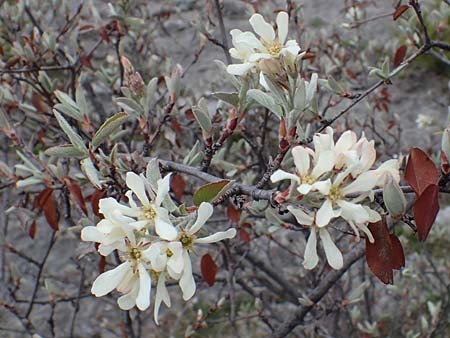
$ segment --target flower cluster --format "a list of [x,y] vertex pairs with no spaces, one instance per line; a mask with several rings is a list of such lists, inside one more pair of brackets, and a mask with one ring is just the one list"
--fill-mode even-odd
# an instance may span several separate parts
[[295,40],[286,40],[288,32],[289,17],[286,12],[280,11],[276,19],[277,29],[276,33],[271,24],[267,23],[260,14],[253,14],[249,21],[253,29],[259,37],[259,39],[251,32],[243,32],[237,29],[233,29],[230,33],[232,37],[232,42],[234,47],[230,49],[230,55],[234,58],[241,61],[241,63],[229,65],[226,70],[231,74],[242,76],[256,67],[263,60],[268,60],[277,59],[283,56],[296,56],[300,50],[300,48]]
[[317,246],[317,232],[322,242],[328,262],[333,269],[340,269],[343,265],[343,258],[341,252],[334,243],[327,229],[332,219],[339,217],[343,218],[350,226],[359,238],[361,230],[372,243],[374,238],[367,226],[368,223],[380,221],[381,217],[378,212],[361,203],[368,198],[373,199],[373,189],[384,185],[386,179],[393,180],[399,183],[399,161],[395,159],[388,160],[375,169],[371,169],[376,159],[376,152],[374,146],[374,141],[369,141],[363,136],[358,140],[356,134],[352,131],[345,131],[335,144],[333,137],[333,131],[329,126],[324,134],[316,134],[313,138],[314,149],[302,146],[297,146],[292,149],[292,155],[295,166],[295,174],[278,169],[271,177],[272,183],[287,179],[293,182],[291,197],[301,201],[301,206],[288,206],[288,209],[300,224],[310,227],[311,233],[308,239],[304,255],[304,268],[312,269],[318,264]]
[[231,229],[205,237],[198,236],[201,229],[213,213],[212,205],[205,202],[198,207],[196,219],[189,215],[176,217],[164,206],[169,197],[170,181],[170,174],[157,180],[155,186],[146,176],[128,172],[126,176],[126,184],[130,190],[126,193],[129,205],[120,204],[115,198],[100,199],[99,208],[104,217],[97,225],[83,228],[81,236],[82,240],[99,243],[98,250],[101,255],[106,256],[117,250],[122,263],[115,268],[99,275],[92,285],[92,293],[98,297],[106,295],[115,289],[123,294],[118,299],[118,304],[121,309],[128,310],[136,306],[140,311],[149,308],[152,283],[157,286],[154,305],[154,320],[158,325],[158,314],[162,301],[170,308],[171,300],[166,285],[167,280],[177,281],[183,295],[183,299],[187,301],[194,295],[196,288],[190,256],[197,244],[206,244],[232,238],[236,235],[236,229]]

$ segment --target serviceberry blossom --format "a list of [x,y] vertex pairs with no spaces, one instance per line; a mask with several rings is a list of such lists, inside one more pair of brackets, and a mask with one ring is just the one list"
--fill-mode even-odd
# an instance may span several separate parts
[[316,251],[317,231],[323,243],[328,262],[333,268],[338,269],[342,266],[341,254],[333,242],[326,228],[334,218],[341,217],[349,224],[359,239],[361,230],[371,242],[375,241],[366,224],[379,221],[381,217],[377,211],[362,203],[367,199],[371,200],[373,196],[373,188],[382,187],[387,177],[398,183],[400,179],[399,170],[399,161],[395,159],[388,160],[375,169],[371,169],[376,161],[376,153],[373,141],[368,141],[364,135],[358,140],[356,134],[352,131],[345,131],[335,144],[332,129],[327,127],[326,133],[316,134],[313,138],[314,149],[303,146],[297,146],[292,149],[292,155],[295,167],[294,173],[278,169],[271,177],[272,182],[277,182],[283,180],[290,180],[298,194],[291,197],[295,200],[301,200],[302,209],[290,205],[288,209],[294,216],[300,224],[311,227],[311,234],[305,252],[304,268],[311,269],[316,266],[318,260]]
[[227,70],[230,74],[237,75],[243,75],[257,66],[258,62],[262,60],[273,59],[277,59],[283,56],[296,56],[300,50],[300,48],[295,40],[286,40],[288,32],[289,20],[289,15],[282,11],[278,13],[276,20],[277,28],[276,33],[271,24],[267,23],[260,14],[253,14],[249,21],[253,29],[259,37],[258,39],[253,32],[245,32],[235,29],[230,32],[232,36],[232,42],[234,47],[230,49],[230,55],[234,58],[239,60],[243,63],[228,65]]
[[[191,254],[196,252],[195,247],[199,244],[208,244],[235,237],[236,229],[229,229],[204,237],[198,235],[213,213],[213,206],[205,202],[201,203],[197,210],[196,218],[191,215],[172,215],[165,206],[165,200],[170,197],[170,173],[152,184],[146,176],[128,172],[126,176],[126,184],[130,190],[126,194],[130,206],[119,203],[116,199],[110,197],[99,200],[99,210],[105,217],[94,226],[83,227],[81,235],[82,240],[99,243],[98,252],[105,257],[116,250],[121,261],[118,266],[99,275],[93,283],[91,291],[98,298],[116,290],[122,294],[117,301],[120,308],[126,310],[136,307],[143,312],[149,307],[152,285],[156,286],[154,306],[154,320],[158,325],[158,314],[162,302],[171,307],[171,300],[166,284],[168,280],[178,282],[184,300],[189,300],[195,294],[196,286],[192,269]],[[134,199],[134,195],[139,201],[139,205]]]

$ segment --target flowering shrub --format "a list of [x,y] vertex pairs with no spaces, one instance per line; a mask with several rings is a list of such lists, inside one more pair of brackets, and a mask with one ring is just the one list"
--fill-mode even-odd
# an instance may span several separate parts
[[[164,2],[155,13],[148,3],[135,0],[108,4],[56,4],[38,1],[4,3],[0,9],[2,33],[0,37],[0,124],[6,157],[0,162],[2,206],[6,211],[0,219],[2,301],[0,309],[15,324],[0,325],[0,330],[30,336],[104,336],[108,332],[123,337],[164,336],[232,336],[331,336],[333,331],[345,336],[436,336],[450,325],[445,315],[450,303],[445,258],[447,242],[441,220],[433,227],[449,184],[450,126],[441,131],[438,117],[419,111],[404,118],[390,88],[418,74],[405,71],[427,55],[447,66],[450,47],[445,39],[446,2],[423,7],[418,0],[401,1],[388,13],[369,16],[371,6],[363,1],[345,2],[343,13],[345,23],[331,32],[314,30],[299,5],[291,1],[272,16],[260,3],[244,4],[245,20],[235,26],[226,19],[229,3],[213,0],[201,9],[196,2],[181,2],[177,11]],[[379,45],[367,38],[362,27],[378,20],[390,20],[402,37]],[[212,72],[201,77],[195,64],[203,62],[209,70],[213,48],[221,49],[226,63],[216,60]],[[171,62],[178,44],[193,54],[193,59],[185,67]],[[208,78],[208,87],[229,88],[199,97],[202,78]],[[193,7],[203,16],[176,33]],[[419,312],[422,319],[398,328],[400,318],[416,318]],[[415,122],[426,138],[410,139]],[[405,309],[408,298],[421,299],[417,308]],[[171,37],[195,29],[196,39]],[[392,321],[382,317],[396,303]],[[427,140],[425,150],[410,145]],[[161,34],[170,36],[170,43],[160,43]],[[361,112],[355,107],[364,100],[366,105]],[[420,271],[426,263],[432,273]],[[147,318],[153,304],[153,322]],[[416,295],[431,285],[433,290]],[[403,301],[391,302],[392,295]]]

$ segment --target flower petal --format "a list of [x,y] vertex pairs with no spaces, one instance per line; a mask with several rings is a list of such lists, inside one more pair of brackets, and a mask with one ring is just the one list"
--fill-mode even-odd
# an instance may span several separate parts
[[183,293],[183,299],[186,301],[190,299],[195,293],[196,287],[195,281],[192,272],[192,268],[191,261],[189,255],[187,251],[183,252],[184,265],[184,269],[182,277],[180,278],[179,285]]
[[341,208],[341,217],[345,219],[346,220],[350,220],[357,224],[361,224],[369,222],[370,218],[370,216],[366,209],[361,205],[346,201],[342,200],[341,200],[337,202],[338,204]]
[[214,243],[225,239],[230,239],[236,236],[236,229],[232,228],[226,231],[222,231],[206,237],[200,238],[195,239],[195,243],[204,244]]
[[329,233],[326,229],[319,229],[319,235],[322,241],[323,247],[329,264],[333,269],[340,270],[343,266],[343,258],[342,254],[338,248],[333,241]]
[[249,21],[254,31],[262,38],[266,41],[269,42],[273,41],[275,38],[275,33],[273,28],[270,24],[266,22],[262,16],[261,14],[255,13],[257,14],[253,14]]
[[295,181],[300,184],[300,180],[298,176],[279,169],[280,170],[275,171],[271,176],[271,181],[274,183],[279,181],[288,179],[291,180]]
[[84,241],[90,241],[100,243],[104,241],[106,237],[106,235],[102,232],[95,226],[87,226],[82,229],[81,234],[81,239]]
[[158,318],[159,310],[162,302],[163,300],[165,304],[170,307],[170,296],[168,292],[167,288],[165,284],[165,273],[161,273],[158,279],[155,298],[154,313],[154,320],[157,325],[159,325]]
[[204,202],[202,202],[199,207],[197,213],[197,218],[195,222],[192,226],[188,228],[188,233],[192,235],[199,231],[201,228],[213,214],[213,207],[210,203]]
[[325,150],[320,153],[316,163],[310,175],[316,178],[317,178],[326,173],[330,171],[331,171],[334,166],[335,162],[334,161],[334,154],[332,150]]
[[310,166],[310,156],[307,150],[302,146],[297,146],[292,149],[292,155],[294,162],[296,168],[300,176],[308,175],[309,174]]
[[253,63],[244,63],[242,64],[232,64],[227,66],[227,72],[230,74],[234,75],[241,76],[245,74],[256,65]]
[[109,293],[117,287],[130,269],[131,267],[129,262],[124,262],[115,268],[111,270],[105,272],[98,276],[94,282],[92,286],[91,291],[96,297],[100,297],[105,295]]
[[126,176],[126,185],[130,188],[140,201],[145,206],[149,204],[149,201],[146,192],[144,183],[142,177],[139,176],[133,172],[128,172]]
[[287,13],[283,11],[280,11],[277,16],[276,21],[277,25],[278,39],[281,44],[284,44],[285,41],[288,33],[289,17]]
[[299,224],[309,226],[313,224],[314,218],[310,215],[306,213],[302,210],[298,208],[294,208],[293,206],[289,205],[287,208],[292,215],[294,215],[294,216]]
[[170,273],[172,277],[171,271],[175,273],[175,276],[180,274],[182,271],[184,267],[183,252],[183,250],[181,242],[173,242],[169,243],[168,247],[171,251],[173,254],[168,260],[167,264],[169,275]]
[[315,189],[325,196],[329,194],[332,185],[330,179],[328,179],[324,181],[320,181],[316,182],[312,185],[314,189]]
[[318,227],[323,227],[329,224],[329,223],[331,219],[337,217],[339,214],[333,210],[332,203],[329,199],[326,199],[316,214],[316,223]]
[[304,268],[310,270],[312,269],[318,264],[319,258],[317,254],[317,239],[316,230],[314,226],[311,230],[305,249],[304,256],[304,260],[303,264]]
[[138,294],[136,298],[136,305],[140,311],[144,311],[149,307],[150,303],[151,284],[151,280],[150,276],[148,272],[142,263],[138,263],[139,279],[139,290]]
[[172,223],[171,223],[169,218],[167,209],[161,208],[163,207],[159,207],[155,210],[157,214],[154,221],[155,221],[155,230],[159,237],[165,240],[171,241],[175,239],[178,235],[178,232]]
[[133,283],[133,285],[131,291],[125,294],[118,298],[117,302],[119,306],[122,310],[129,310],[133,308],[136,304],[136,299],[139,289],[139,284],[137,280]]
[[170,173],[163,178],[164,179],[159,179],[157,182],[157,193],[154,201],[155,205],[159,207],[162,203],[165,198],[169,193],[170,187],[170,183],[171,175]]

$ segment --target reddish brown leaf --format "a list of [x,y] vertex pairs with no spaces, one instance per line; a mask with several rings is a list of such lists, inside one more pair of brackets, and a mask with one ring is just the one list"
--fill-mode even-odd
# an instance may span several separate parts
[[409,9],[409,5],[402,5],[398,7],[393,14],[393,19],[394,21],[398,19],[405,11]]
[[59,217],[56,200],[53,193],[53,192],[52,188],[51,191],[42,208],[47,221],[51,228],[56,232],[59,228],[59,223],[58,225]]
[[182,197],[185,190],[186,184],[184,179],[181,175],[177,174],[173,174],[171,178],[170,185],[171,189],[174,193],[177,200],[181,200]]
[[29,229],[29,236],[33,239],[35,238],[36,232],[36,221],[33,221]]
[[201,260],[201,270],[202,276],[205,281],[210,287],[214,285],[217,271],[218,269],[216,264],[213,259],[209,253],[208,253],[204,255],[203,256]]
[[67,187],[69,189],[70,195],[73,199],[78,205],[87,217],[88,213],[82,192],[80,187],[77,182],[74,181],[68,178],[65,178],[64,180]]
[[234,207],[234,206],[230,204],[227,208],[227,215],[230,220],[235,224],[238,224],[240,219],[240,211]]
[[419,240],[425,241],[436,218],[437,214],[439,210],[439,187],[436,185],[429,185],[417,199],[415,202],[413,209],[413,213],[416,224],[418,235]]
[[105,191],[104,191],[97,189],[96,190],[91,196],[90,201],[93,213],[97,216],[101,218],[103,218],[103,216],[99,211],[99,202],[101,198],[103,198]]
[[250,243],[251,239],[250,235],[249,234],[245,229],[241,228],[239,231],[239,236],[244,242],[249,243]]
[[406,45],[402,45],[396,50],[394,58],[394,67],[398,67],[402,62],[403,61],[406,54],[407,48],[407,46]]
[[369,224],[369,228],[374,238],[374,243],[370,243],[366,237],[366,259],[369,267],[376,277],[386,284],[393,284],[393,270],[402,268],[405,263],[403,249],[399,240],[394,234],[389,234],[389,232],[385,220]]
[[36,197],[34,201],[33,208],[36,209],[42,209],[50,195],[51,193],[52,195],[53,189],[51,188],[46,188],[40,192]]
[[433,161],[429,158],[427,154],[418,148],[411,148],[405,172],[405,180],[410,185],[419,197],[425,189],[430,185],[436,185],[439,180],[439,175],[438,170],[436,166]]

